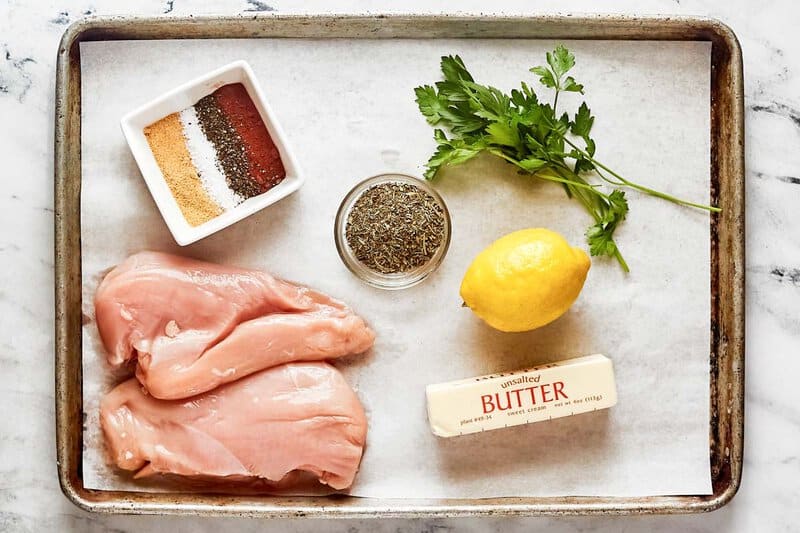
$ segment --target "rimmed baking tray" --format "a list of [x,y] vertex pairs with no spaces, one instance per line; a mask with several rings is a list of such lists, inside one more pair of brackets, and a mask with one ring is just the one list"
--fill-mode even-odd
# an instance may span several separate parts
[[[524,16],[502,17],[425,15],[421,16],[305,16],[261,15],[246,17],[98,17],[80,21],[67,28],[58,50],[55,117],[55,386],[58,475],[63,492],[76,505],[91,512],[160,513],[213,516],[296,517],[403,517],[440,516],[686,513],[715,510],[730,501],[739,487],[742,467],[744,399],[744,161],[743,80],[741,50],[735,35],[726,25],[711,19],[668,17],[582,16]],[[82,473],[81,262],[81,84],[80,43],[87,41],[169,39],[192,38],[340,38],[357,39],[484,38],[711,41],[711,185],[710,200],[723,208],[722,214],[711,217],[710,316],[710,458],[713,495],[625,497],[592,497],[582,496],[473,499],[385,499],[338,496],[314,497],[233,496],[91,490],[84,488]]]

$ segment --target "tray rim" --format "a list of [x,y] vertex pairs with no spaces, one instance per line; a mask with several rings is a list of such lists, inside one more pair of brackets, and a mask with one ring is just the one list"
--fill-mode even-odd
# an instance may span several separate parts
[[[743,73],[741,47],[732,29],[716,19],[697,17],[602,15],[398,15],[287,15],[270,13],[253,15],[177,17],[104,16],[81,19],[68,27],[60,42],[57,59],[55,95],[55,346],[55,395],[57,466],[60,486],[66,497],[78,507],[91,512],[288,518],[305,517],[366,518],[375,517],[416,517],[670,514],[714,511],[730,502],[740,487],[743,449],[744,387],[744,140]],[[141,493],[84,489],[81,475],[82,417],[80,344],[81,334],[80,185],[80,42],[101,40],[175,38],[245,38],[296,37],[305,30],[309,39],[321,28],[327,38],[437,38],[449,37],[555,39],[712,41],[711,82],[711,201],[724,200],[724,213],[711,219],[711,416],[710,439],[713,495],[622,497],[571,496],[476,499],[385,499],[348,497],[310,498],[233,496],[169,493]],[[504,32],[524,30],[531,35],[509,35]],[[414,34],[396,35],[401,28]]]

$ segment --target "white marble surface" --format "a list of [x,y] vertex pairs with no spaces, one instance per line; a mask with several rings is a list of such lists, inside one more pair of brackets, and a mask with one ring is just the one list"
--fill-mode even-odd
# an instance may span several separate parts
[[401,7],[390,1],[306,1],[301,6],[285,1],[232,1],[144,0],[134,3],[82,0],[33,1],[7,0],[0,4],[0,159],[5,163],[2,178],[6,187],[0,195],[0,256],[3,267],[0,289],[0,401],[3,406],[0,429],[0,531],[173,531],[329,531],[527,531],[541,529],[552,531],[797,531],[800,526],[800,414],[795,378],[800,370],[800,230],[795,219],[800,195],[800,45],[796,25],[800,18],[800,6],[790,0],[760,2],[756,12],[746,0],[710,2],[691,0],[663,0],[500,2],[490,4],[492,11],[511,13],[616,12],[699,14],[720,18],[736,30],[744,50],[746,78],[747,140],[747,322],[747,393],[745,463],[742,489],[732,503],[711,515],[627,518],[396,520],[370,521],[273,521],[88,515],[75,508],[61,495],[56,478],[53,409],[52,143],[54,67],[57,42],[66,25],[84,14],[235,13],[247,10],[364,12],[431,11],[485,12],[488,4],[481,0],[428,2],[416,0]]

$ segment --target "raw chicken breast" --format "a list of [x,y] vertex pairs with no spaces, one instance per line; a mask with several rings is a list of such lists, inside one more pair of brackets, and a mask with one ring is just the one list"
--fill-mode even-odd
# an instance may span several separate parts
[[111,365],[119,366],[132,359],[137,359],[136,375],[151,395],[163,399],[180,399],[204,392],[262,369],[288,362],[322,360],[366,351],[373,345],[374,335],[361,318],[345,305],[321,293],[273,277],[265,272],[226,267],[162,253],[143,252],[132,256],[109,273],[99,286],[95,296],[96,321]]
[[336,369],[324,362],[285,364],[259,372],[188,400],[159,400],[147,395],[135,378],[121,384],[104,397],[101,403],[101,423],[112,458],[119,468],[137,471],[136,478],[162,473],[228,481],[263,479],[279,482],[294,470],[309,472],[334,489],[344,489],[351,485],[358,468],[366,438],[367,424],[363,409],[357,397]]

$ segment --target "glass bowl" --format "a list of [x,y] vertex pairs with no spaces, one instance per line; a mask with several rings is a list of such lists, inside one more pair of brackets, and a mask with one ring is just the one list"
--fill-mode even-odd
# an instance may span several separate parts
[[[379,175],[366,179],[355,186],[344,198],[337,212],[334,228],[334,235],[336,247],[340,257],[348,269],[363,281],[377,288],[392,290],[407,288],[420,283],[440,265],[449,248],[451,232],[451,223],[449,211],[440,195],[429,185],[425,181],[408,175],[391,173]],[[347,243],[345,234],[347,218],[354,204],[361,194],[369,188],[383,183],[395,183],[408,184],[416,187],[431,195],[442,210],[444,221],[444,232],[441,245],[430,259],[424,264],[408,271],[386,274],[375,271],[362,264],[356,257]]]

